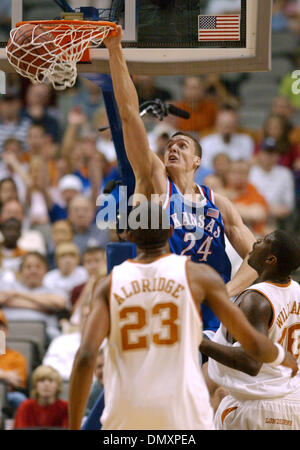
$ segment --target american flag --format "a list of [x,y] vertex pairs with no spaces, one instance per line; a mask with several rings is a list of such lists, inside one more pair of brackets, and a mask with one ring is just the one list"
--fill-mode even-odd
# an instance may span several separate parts
[[198,15],[198,41],[240,41],[240,15],[237,14],[233,15]]
[[219,211],[215,209],[211,208],[208,208],[207,212],[207,216],[212,217],[217,219],[219,216]]

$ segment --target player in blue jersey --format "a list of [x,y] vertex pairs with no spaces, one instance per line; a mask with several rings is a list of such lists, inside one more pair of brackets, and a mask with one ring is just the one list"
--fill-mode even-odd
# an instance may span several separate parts
[[[138,96],[128,70],[121,45],[122,29],[119,25],[116,36],[107,38],[104,42],[109,52],[109,61],[115,96],[118,106],[122,122],[124,140],[127,156],[134,172],[136,182],[135,189],[135,194],[141,194],[150,199],[154,193],[162,197],[165,208],[169,208],[171,223],[174,229],[173,235],[170,240],[170,248],[173,253],[189,255],[193,261],[207,263],[218,271],[227,285],[228,294],[233,297],[241,292],[255,281],[257,274],[247,263],[247,257],[255,241],[253,234],[244,224],[234,205],[225,197],[213,193],[205,186],[197,186],[194,182],[194,174],[201,162],[202,150],[198,141],[188,134],[179,132],[172,136],[167,145],[163,163],[150,148],[144,124],[140,116]],[[235,277],[231,280],[231,265],[225,250],[225,233],[233,247],[244,260]],[[208,310],[204,312],[204,328],[215,331],[218,327],[219,323],[213,314]]]

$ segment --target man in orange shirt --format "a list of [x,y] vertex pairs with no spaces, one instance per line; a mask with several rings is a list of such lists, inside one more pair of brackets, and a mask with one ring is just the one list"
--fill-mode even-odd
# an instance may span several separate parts
[[194,132],[200,134],[202,130],[213,128],[215,124],[217,112],[217,105],[211,100],[206,98],[205,93],[205,86],[203,80],[199,77],[191,76],[184,79],[182,90],[183,97],[182,101],[176,102],[177,106],[190,113],[190,117],[189,120],[178,118],[174,124],[175,127],[183,131]]
[[226,177],[226,183],[225,192],[222,193],[233,202],[238,210],[244,222],[257,234],[263,234],[264,230],[269,214],[269,208],[266,200],[249,181],[250,162],[242,160],[231,162],[230,169]]
[[[27,376],[27,363],[25,357],[18,351],[6,347],[6,353],[0,356],[0,381],[4,381],[7,385],[7,400],[9,405],[12,409],[12,415],[17,408],[27,397],[21,392],[17,390],[26,388]],[[8,322],[2,310],[0,310],[0,331],[4,331],[7,338],[8,332]]]

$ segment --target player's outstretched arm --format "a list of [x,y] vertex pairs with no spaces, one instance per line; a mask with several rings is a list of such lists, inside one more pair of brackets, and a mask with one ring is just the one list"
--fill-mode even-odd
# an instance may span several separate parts
[[[267,363],[271,363],[275,361],[278,355],[278,349],[273,342],[251,325],[240,308],[230,301],[223,280],[215,270],[206,265],[198,264],[188,261],[187,268],[192,292],[195,298],[201,301],[205,300],[208,305],[233,337],[241,344],[246,353],[259,362]],[[290,353],[286,353],[285,358],[282,364],[292,369],[292,375],[296,375],[298,368],[296,360]]]
[[74,430],[80,430],[82,418],[86,407],[93,376],[98,350],[103,340],[107,336],[110,327],[110,323],[108,301],[108,297],[110,277],[108,276],[100,280],[94,291],[92,302],[91,310],[82,334],[80,347],[76,354],[70,379],[69,402],[69,429]]
[[124,56],[121,44],[122,34],[122,27],[118,26],[117,35],[106,38],[104,42],[109,52],[109,61],[115,97],[117,102],[122,122],[124,140],[127,156],[133,169],[136,179],[138,185],[140,181],[144,184],[152,177],[155,172],[161,171],[163,180],[163,193],[165,189],[165,168],[162,162],[149,147],[147,135],[145,127],[139,113],[139,102],[137,92],[130,76]]
[[241,266],[231,281],[226,286],[228,293],[230,297],[240,294],[256,280],[258,276],[257,272],[249,266],[247,262],[249,253],[252,249],[253,245],[256,240],[249,228],[245,225],[239,213],[231,201],[219,194],[215,194],[215,204],[220,209],[223,219],[225,228],[225,232],[231,244],[243,260]]

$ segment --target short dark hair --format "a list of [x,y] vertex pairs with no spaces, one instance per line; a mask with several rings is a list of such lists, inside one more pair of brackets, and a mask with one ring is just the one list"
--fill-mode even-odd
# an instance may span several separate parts
[[271,251],[273,255],[277,257],[277,262],[278,272],[284,276],[290,275],[294,271],[300,266],[300,244],[299,240],[293,237],[285,231],[281,230],[277,230],[273,232],[274,239],[271,245]]
[[[165,245],[168,239],[170,226],[168,217],[162,206],[157,203],[149,201],[144,201],[131,210],[130,214],[134,214],[135,210],[138,210],[137,218],[147,216],[147,222],[146,227],[142,227],[135,229],[128,227],[138,248],[147,250],[161,247]],[[155,223],[155,227],[153,227],[153,222]]]
[[25,263],[28,258],[28,257],[33,256],[37,257],[45,266],[46,270],[48,270],[48,262],[46,257],[37,251],[31,251],[27,253],[23,256],[20,266],[20,270],[21,272]]
[[86,257],[84,256],[88,254],[93,254],[101,252],[101,253],[105,253],[105,251],[104,249],[100,247],[95,246],[93,247],[87,247],[82,254],[82,258]]
[[190,134],[188,133],[179,131],[173,134],[170,139],[171,139],[176,136],[183,135],[181,136],[185,136],[189,138],[193,141],[195,150],[198,157],[202,158],[202,148],[200,144],[196,138]]

